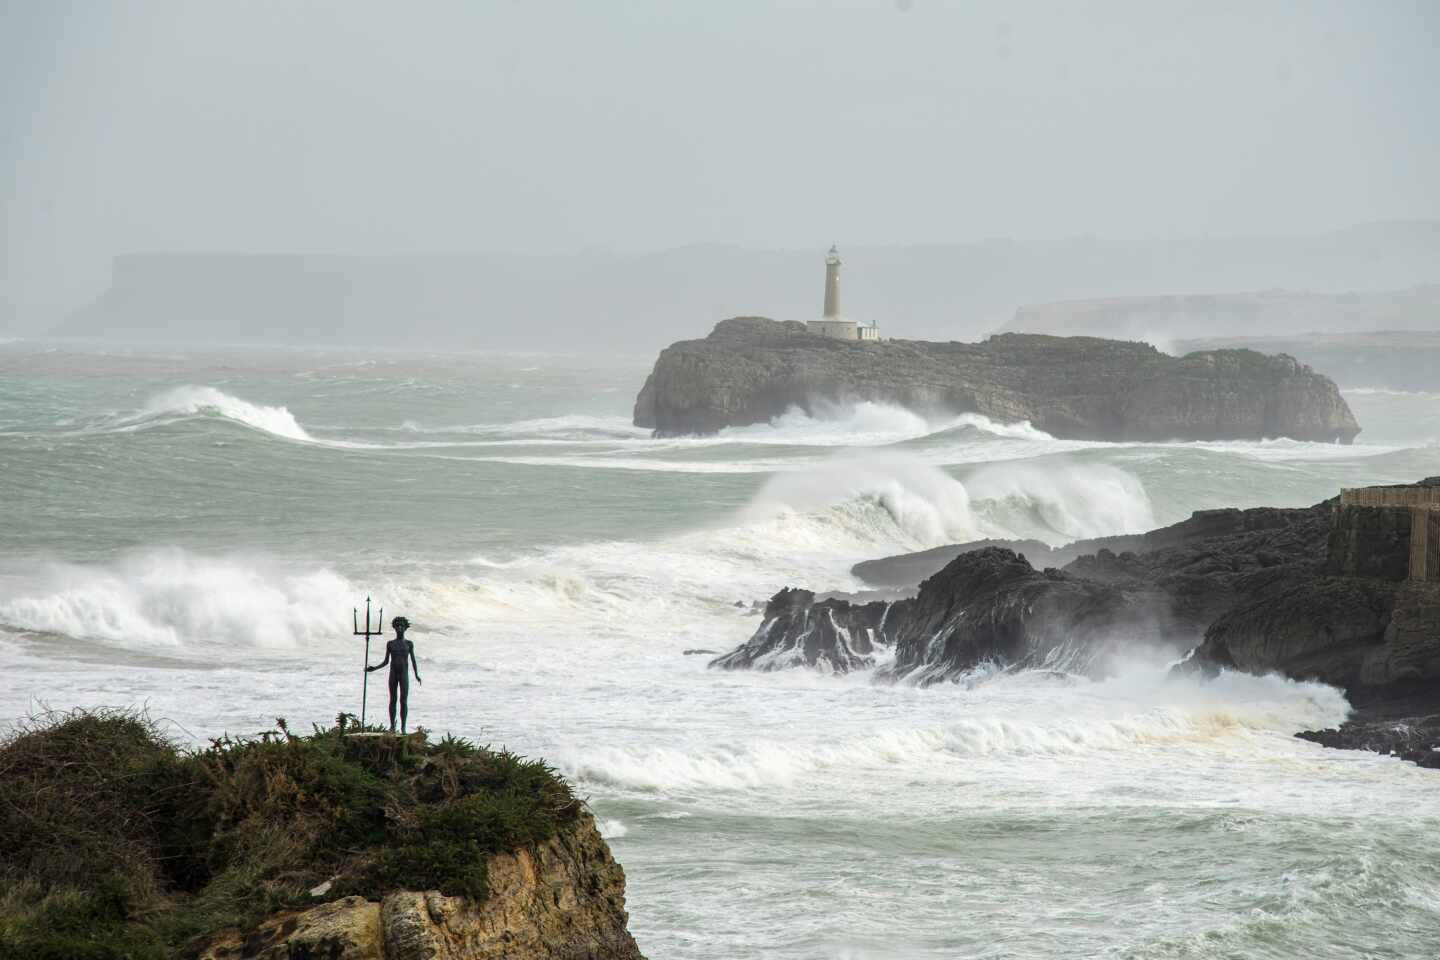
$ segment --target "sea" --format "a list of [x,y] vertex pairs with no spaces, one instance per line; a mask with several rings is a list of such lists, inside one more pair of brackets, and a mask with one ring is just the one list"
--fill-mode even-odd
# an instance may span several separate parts
[[1440,475],[1440,395],[1346,388],[1363,433],[1352,447],[1305,442],[1109,443],[1056,439],[1029,425],[863,404],[801,412],[701,439],[656,439],[631,424],[631,406],[654,357],[138,347],[19,340],[0,344],[0,728],[42,712],[104,705],[143,708],[180,743],[330,722],[342,711],[384,718],[381,684],[361,688],[365,641],[352,636],[352,611],[408,617],[424,683],[412,688],[411,724],[547,759],[586,797],[627,876],[630,928],[651,960],[934,958],[1430,958],[1440,957],[1440,775],[1380,754],[1323,749],[1292,734],[1343,722],[1349,708],[1341,690],[1272,676],[1172,679],[1165,659],[1140,650],[1109,679],[996,669],[930,688],[799,670],[766,674],[710,671],[707,660],[747,640],[759,621],[753,605],[787,586],[846,591],[863,587],[848,571],[856,561],[983,537],[1070,539],[1143,531],[1210,507],[1314,504],[1347,487]]

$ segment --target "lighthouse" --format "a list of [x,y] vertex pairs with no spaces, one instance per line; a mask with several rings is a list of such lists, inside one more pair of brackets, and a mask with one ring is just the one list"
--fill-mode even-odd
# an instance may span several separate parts
[[832,245],[825,259],[825,282],[822,318],[806,322],[808,332],[825,338],[856,341],[879,341],[878,327],[843,318],[840,312],[840,301],[839,278],[841,262],[836,245]]
[[825,260],[826,268],[824,298],[823,318],[827,320],[838,319],[840,315],[839,275],[841,263],[836,245],[832,245]]

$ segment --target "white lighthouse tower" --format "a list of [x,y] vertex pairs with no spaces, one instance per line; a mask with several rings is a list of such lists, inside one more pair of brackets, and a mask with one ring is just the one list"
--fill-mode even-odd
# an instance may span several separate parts
[[839,298],[839,272],[841,263],[836,246],[832,244],[825,261],[826,267],[823,318],[827,320],[836,320],[840,319]]
[[879,340],[878,328],[872,325],[863,325],[853,320],[844,319],[840,312],[840,301],[839,278],[841,262],[836,245],[832,245],[825,260],[826,269],[822,319],[807,321],[807,328],[810,333],[829,338],[845,340]]

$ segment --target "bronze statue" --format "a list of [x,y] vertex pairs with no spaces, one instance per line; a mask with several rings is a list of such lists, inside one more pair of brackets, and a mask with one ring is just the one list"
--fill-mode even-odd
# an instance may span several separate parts
[[390,671],[388,680],[390,731],[395,732],[397,689],[399,696],[401,734],[405,733],[408,714],[409,668],[413,668],[416,682],[423,685],[415,657],[413,642],[404,638],[410,623],[404,616],[398,616],[391,621],[396,633],[396,638],[386,643],[385,658],[378,664],[366,667],[367,672],[372,672],[390,664]]

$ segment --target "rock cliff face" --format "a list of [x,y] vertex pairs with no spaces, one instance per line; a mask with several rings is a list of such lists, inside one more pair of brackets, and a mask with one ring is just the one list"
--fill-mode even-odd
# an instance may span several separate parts
[[1257,330],[1275,334],[1303,334],[1310,340],[1316,332],[1430,330],[1440,303],[1440,285],[1430,284],[1407,289],[1334,294],[1279,290],[1205,294],[1132,296],[1033,304],[1020,307],[1003,329],[1007,331],[1068,335],[1091,335],[1175,339],[1198,336],[1219,337],[1254,336]]
[[878,601],[856,605],[839,599],[817,601],[812,591],[787,588],[776,595],[766,604],[761,625],[750,641],[728,654],[715,659],[710,665],[726,669],[752,669],[767,672],[798,666],[815,667],[831,673],[845,673],[873,667],[877,645],[889,645],[893,641],[886,632],[887,615],[892,604]]
[[348,960],[644,960],[626,928],[623,871],[610,854],[588,813],[577,824],[536,848],[492,857],[488,866],[490,896],[483,904],[434,892],[396,891],[378,902],[355,896],[273,915],[249,931],[229,930],[195,952],[196,960],[294,960],[300,958]]
[[1360,429],[1334,382],[1287,356],[1268,356],[1247,350],[1219,350],[1169,358],[1147,344],[1079,337],[1002,334],[980,343],[899,341],[861,343],[826,339],[809,334],[802,323],[743,317],[722,321],[706,339],[679,342],[662,351],[635,404],[634,422],[661,435],[712,434],[727,426],[765,422],[791,409],[867,401],[898,404],[923,413],[975,412],[1004,421],[1025,420],[1059,437],[1112,440],[1249,439],[1280,437],[1349,443]]

